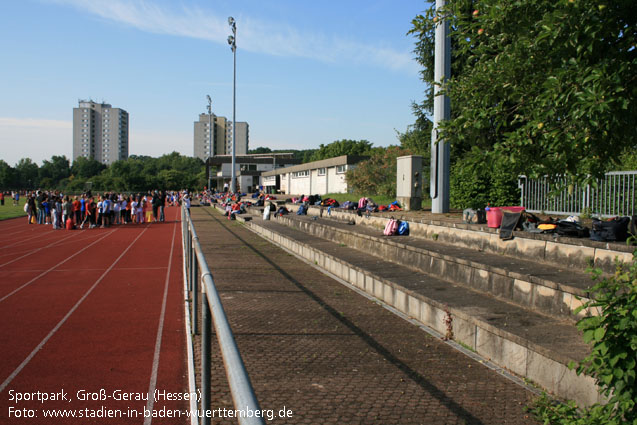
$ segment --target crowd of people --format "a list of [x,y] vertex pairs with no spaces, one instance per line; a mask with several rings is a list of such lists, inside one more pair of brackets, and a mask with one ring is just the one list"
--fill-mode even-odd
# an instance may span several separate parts
[[179,192],[156,190],[148,193],[128,194],[110,192],[94,195],[90,191],[76,196],[66,195],[57,191],[46,191],[38,190],[26,194],[26,200],[24,208],[29,224],[51,225],[53,229],[92,228],[107,228],[113,225],[165,221],[165,207],[180,205],[183,199],[189,201],[187,192]]

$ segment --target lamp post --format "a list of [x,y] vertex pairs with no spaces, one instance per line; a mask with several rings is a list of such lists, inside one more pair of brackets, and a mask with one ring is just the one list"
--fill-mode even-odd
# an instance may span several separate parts
[[211,96],[207,95],[208,104],[207,106],[209,118],[208,127],[208,139],[209,147],[207,164],[208,180],[208,190],[211,190],[212,177],[210,167],[210,160],[211,156],[214,156],[213,150],[212,139],[212,122],[211,118],[212,114],[211,104],[212,104]]
[[435,53],[434,76],[434,100],[433,123],[431,146],[431,184],[430,195],[432,199],[432,213],[445,213],[449,212],[450,174],[450,150],[449,143],[439,136],[438,129],[440,123],[450,119],[450,100],[448,96],[439,95],[442,87],[450,77],[451,71],[451,44],[449,36],[449,21],[441,16],[441,9],[446,6],[447,0],[436,0],[436,12],[438,19],[435,29]]
[[236,23],[233,17],[228,17],[228,23],[232,30],[232,34],[227,39],[233,53],[233,59],[234,63],[233,70],[233,116],[232,139],[232,150],[231,173],[231,189],[232,193],[236,193],[236,178],[235,174],[236,160],[235,147],[236,149]]

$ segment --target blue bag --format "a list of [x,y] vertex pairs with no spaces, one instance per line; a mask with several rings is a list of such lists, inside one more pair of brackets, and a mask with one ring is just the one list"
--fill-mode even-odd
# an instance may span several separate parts
[[409,235],[409,225],[407,221],[400,221],[398,228],[397,234],[400,235]]

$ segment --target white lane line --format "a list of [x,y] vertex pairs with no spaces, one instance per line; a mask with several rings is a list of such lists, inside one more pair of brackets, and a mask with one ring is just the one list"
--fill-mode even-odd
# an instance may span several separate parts
[[33,350],[25,359],[5,380],[0,387],[0,394],[11,382],[31,360],[36,354],[46,343],[60,328],[104,278],[124,256],[129,250],[148,228],[147,226],[130,244],[101,276],[96,281],[58,323],[47,335]]
[[[104,268],[87,268],[75,267],[70,269],[60,268],[52,271],[51,273],[81,272],[100,272],[104,270]],[[119,267],[114,270],[127,271],[139,271],[160,270],[164,270],[168,267],[162,266],[158,267]],[[5,273],[9,272],[14,274],[19,273],[27,273],[42,272],[42,269],[31,269],[27,270],[8,270],[3,272]]]
[[29,285],[41,277],[55,269],[81,253],[92,246],[113,233],[117,231],[117,229],[106,234],[92,243],[86,246],[52,267],[37,276],[11,292],[0,299],[0,303],[21,290]]
[[57,240],[50,244],[44,247],[38,248],[27,253],[10,261],[0,264],[0,268],[1,268],[14,262],[45,249],[55,246],[55,245],[64,241],[76,235],[72,234],[62,239],[58,240]]
[[[148,400],[146,409],[151,412],[152,412],[154,405],[154,394],[156,387],[159,361],[165,316],[165,314],[172,261],[174,249],[174,244],[177,226],[176,221],[173,228],[172,238],[167,273],[166,271],[165,283],[162,306],[157,333],[151,376],[148,393]],[[152,421],[152,415],[145,418],[144,425],[150,425]]]
[[48,236],[52,234],[53,230],[48,231],[50,232],[44,233],[38,233],[34,235],[31,237],[25,239],[21,239],[18,241],[9,245],[3,246],[0,247],[0,249],[7,249],[13,247],[13,246],[22,244],[27,242],[31,240],[31,239],[40,238],[43,236]]

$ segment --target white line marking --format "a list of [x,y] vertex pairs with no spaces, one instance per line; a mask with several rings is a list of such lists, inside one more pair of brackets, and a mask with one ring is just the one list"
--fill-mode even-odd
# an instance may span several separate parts
[[45,249],[52,247],[61,242],[74,236],[75,236],[75,234],[71,234],[65,238],[58,240],[57,240],[50,244],[44,247],[38,248],[12,260],[2,264],[0,264],[0,268],[19,260],[23,258]]
[[33,350],[25,359],[0,386],[0,394],[11,382],[31,360],[36,354],[46,343],[60,328],[89,295],[119,261],[129,250],[133,245],[143,234],[148,228],[147,226],[131,243],[111,265],[97,280],[68,312],[49,333]]
[[0,303],[21,290],[35,281],[46,274],[52,271],[58,267],[81,253],[95,244],[113,233],[118,230],[113,230],[80,250],[65,259],[49,269],[43,272],[37,276],[11,292],[0,299]]
[[40,233],[36,234],[29,238],[23,239],[9,245],[4,246],[0,247],[0,249],[7,249],[16,245],[19,245],[27,242],[31,240],[32,239],[44,236],[48,236],[52,234],[53,230],[48,231],[50,232],[44,233]]
[[[151,412],[153,411],[154,403],[154,394],[156,387],[159,361],[165,314],[170,276],[176,231],[177,225],[176,221],[173,228],[173,232],[167,272],[166,271],[165,284],[163,298],[157,333],[151,376],[148,393],[148,400],[146,409]],[[152,421],[152,415],[145,418],[144,425],[150,425]]]

